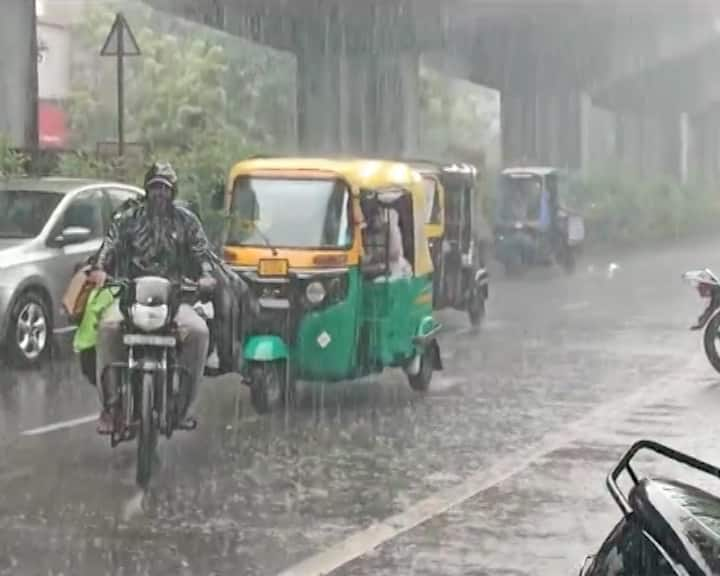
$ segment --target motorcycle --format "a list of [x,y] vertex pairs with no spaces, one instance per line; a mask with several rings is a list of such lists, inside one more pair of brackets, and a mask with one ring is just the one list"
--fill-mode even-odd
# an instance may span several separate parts
[[189,375],[185,369],[176,363],[178,336],[174,319],[182,302],[204,300],[197,284],[189,282],[175,283],[165,278],[156,276],[144,276],[130,280],[116,279],[108,283],[109,287],[118,289],[120,311],[124,319],[122,323],[123,340],[128,352],[127,361],[113,363],[103,369],[101,378],[104,383],[109,370],[116,370],[120,378],[116,379],[118,399],[113,408],[113,427],[110,437],[111,447],[137,439],[137,456],[136,483],[144,489],[151,479],[152,466],[159,435],[164,435],[169,439],[175,430],[194,430],[197,426],[197,421],[183,417],[191,399],[191,391],[188,384],[189,378],[181,378],[182,374]]
[[[698,486],[671,478],[643,475],[637,472],[635,456],[640,452],[648,453],[683,466],[697,476],[700,472],[715,479],[720,478],[720,468],[662,444],[649,440],[640,440],[632,445],[608,475],[605,485],[623,514],[595,554],[586,557],[580,568],[579,576],[707,576],[720,574],[720,533],[717,528],[720,524],[720,499],[716,494],[705,491]],[[623,490],[619,481],[620,477],[628,475],[630,490]]]
[[715,343],[720,337],[720,280],[710,269],[694,270],[685,273],[682,278],[696,288],[701,298],[710,300],[694,326],[689,329],[696,331],[704,328],[703,342],[706,355],[710,363],[716,371],[720,372],[720,353]]

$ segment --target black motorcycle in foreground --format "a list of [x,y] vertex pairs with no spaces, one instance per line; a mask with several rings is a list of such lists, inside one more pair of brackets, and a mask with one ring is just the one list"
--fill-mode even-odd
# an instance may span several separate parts
[[191,396],[188,373],[175,362],[178,343],[177,327],[174,320],[181,302],[196,302],[200,291],[197,285],[189,282],[174,283],[165,278],[154,276],[145,276],[130,280],[114,280],[106,285],[119,291],[119,303],[123,318],[123,340],[128,352],[127,361],[114,363],[103,370],[102,381],[106,383],[109,370],[115,371],[118,401],[114,404],[113,419],[114,424],[110,439],[113,448],[121,443],[137,439],[137,460],[136,481],[143,489],[149,484],[159,433],[170,438],[176,429],[193,430],[197,422],[184,418]]
[[703,342],[707,358],[716,371],[720,372],[720,352],[716,344],[720,338],[720,294],[720,281],[710,269],[688,271],[683,275],[683,279],[695,287],[702,298],[709,300],[707,306],[690,330],[700,330],[704,328]]
[[[691,485],[670,479],[639,477],[632,466],[632,461],[639,451],[649,451],[695,470],[720,479],[720,469],[690,456],[653,441],[641,440],[631,447],[608,476],[607,487],[624,516],[607,538],[596,555],[588,557],[580,571],[580,576],[708,576],[720,574],[720,498]],[[626,471],[633,485],[628,495],[624,494],[618,485],[618,478]]]

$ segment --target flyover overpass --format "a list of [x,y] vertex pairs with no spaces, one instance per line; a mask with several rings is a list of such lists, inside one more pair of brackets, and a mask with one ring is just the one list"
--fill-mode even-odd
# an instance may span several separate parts
[[715,134],[720,130],[720,72],[712,63],[720,48],[716,21],[720,8],[713,0],[337,0],[145,0],[153,6],[295,54],[298,62],[298,132],[302,148],[313,151],[340,150],[374,153],[414,153],[418,140],[418,64],[420,56],[437,69],[500,90],[502,106],[503,155],[506,162],[528,159],[580,168],[606,161],[620,160],[644,172],[664,172],[683,179],[691,168],[706,178],[720,175],[720,148]]
[[[683,179],[691,168],[708,180],[720,175],[720,74],[713,62],[720,46],[717,23],[720,7],[714,0],[143,0],[154,7],[295,54],[298,64],[297,105],[300,146],[308,152],[343,151],[377,154],[417,153],[419,120],[418,71],[420,58],[440,70],[500,90],[502,107],[503,156],[506,163],[524,159],[580,168],[618,159],[644,172],[665,172]],[[4,19],[7,28],[27,26],[27,18]],[[0,0],[18,5],[27,0]]]

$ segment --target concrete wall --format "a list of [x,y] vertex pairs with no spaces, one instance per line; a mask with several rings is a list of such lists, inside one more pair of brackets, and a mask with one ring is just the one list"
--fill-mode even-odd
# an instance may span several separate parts
[[37,80],[34,44],[35,40],[34,19],[34,3],[30,0],[0,0],[0,78],[0,133],[8,137],[14,146],[32,146],[36,137],[37,95]]

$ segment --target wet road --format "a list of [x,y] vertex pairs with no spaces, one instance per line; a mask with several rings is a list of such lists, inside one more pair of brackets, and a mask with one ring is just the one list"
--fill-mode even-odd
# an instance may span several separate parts
[[699,247],[624,256],[613,278],[607,276],[607,258],[589,258],[575,277],[541,270],[521,282],[494,281],[488,322],[479,333],[467,330],[464,315],[443,314],[447,329],[442,341],[446,371],[436,376],[431,393],[423,397],[412,393],[400,373],[343,387],[327,386],[306,395],[297,413],[260,418],[254,416],[246,395],[230,379],[206,382],[199,407],[200,429],[178,435],[160,449],[163,465],[142,505],[134,488],[134,445],[112,449],[84,419],[97,409],[94,393],[69,363],[56,363],[40,374],[5,373],[0,388],[0,574],[86,575],[275,574],[308,559],[291,574],[315,574],[334,567],[337,574],[574,574],[584,554],[597,546],[617,515],[604,486],[604,474],[623,449],[638,436],[655,436],[720,462],[704,435],[711,431],[715,406],[720,406],[719,380],[703,360],[698,334],[686,331],[699,312],[700,300],[679,278],[685,269],[715,264],[720,242],[706,242]]

